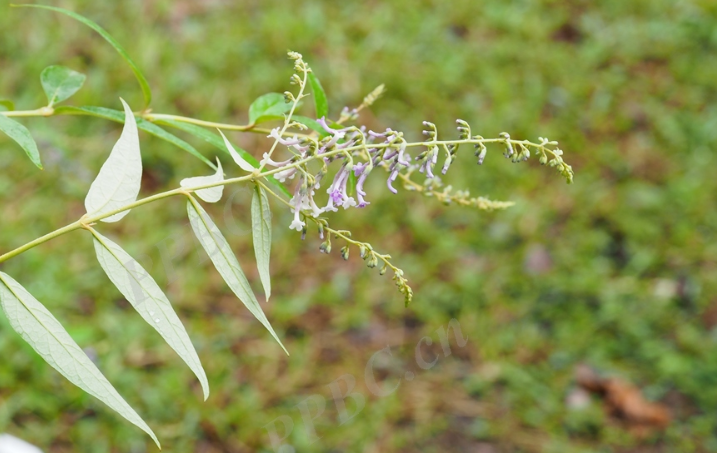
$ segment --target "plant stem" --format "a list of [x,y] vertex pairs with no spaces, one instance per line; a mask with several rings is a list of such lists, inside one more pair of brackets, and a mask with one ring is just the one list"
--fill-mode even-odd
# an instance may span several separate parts
[[[307,83],[308,77],[308,73],[310,69],[302,61],[301,65],[304,65],[303,78],[300,85],[300,89],[298,95],[294,100],[291,108],[288,114],[285,118],[284,124],[279,133],[280,137],[284,135],[291,121],[291,119],[299,102],[304,96],[304,91]],[[275,140],[272,146],[267,154],[267,158],[270,159],[278,144],[278,140]],[[260,172],[264,167],[266,163],[261,163],[259,168]]]
[[[216,128],[225,130],[246,131],[250,131],[255,130],[255,124],[243,125],[235,125],[224,123],[210,122],[182,116],[167,114],[144,113],[140,116],[148,121],[165,120],[172,120],[196,125],[209,128]],[[269,132],[269,130],[263,129],[262,133],[265,131]]]
[[38,109],[32,110],[20,110],[4,111],[0,112],[0,114],[4,115],[8,117],[46,117],[55,115],[54,108],[46,106]]
[[[165,119],[192,124],[208,128],[246,132],[261,134],[269,134],[272,129],[264,128],[259,128],[252,124],[246,125],[235,125],[231,124],[205,121],[177,115],[154,113],[143,113],[135,115],[151,122]],[[45,117],[65,115],[78,115],[95,116],[77,110],[69,112],[58,111],[51,107],[43,107],[35,110],[24,110],[0,111],[0,114],[8,117]],[[299,133],[290,133],[291,136],[307,137],[310,135]],[[289,135],[284,129],[281,135]]]
[[0,263],[1,263],[22,253],[36,246],[55,238],[75,230],[82,228],[81,222],[77,221],[73,223],[47,234],[11,251],[0,256]]

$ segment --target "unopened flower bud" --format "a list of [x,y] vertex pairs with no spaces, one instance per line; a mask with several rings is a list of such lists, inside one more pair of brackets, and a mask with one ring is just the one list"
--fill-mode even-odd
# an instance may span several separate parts
[[367,267],[371,268],[375,268],[376,267],[378,263],[378,259],[374,253],[372,253],[369,257],[368,261],[367,262]]
[[478,145],[476,145],[476,154],[478,157],[478,165],[482,165],[486,156],[487,152],[487,148],[482,143]]
[[341,255],[344,260],[348,260],[349,258],[349,245],[342,247],[341,251]]
[[359,245],[360,255],[360,256],[362,259],[366,259],[368,251],[368,249],[363,245]]
[[330,239],[326,238],[328,239],[322,243],[319,248],[322,253],[329,254],[331,251],[331,244]]

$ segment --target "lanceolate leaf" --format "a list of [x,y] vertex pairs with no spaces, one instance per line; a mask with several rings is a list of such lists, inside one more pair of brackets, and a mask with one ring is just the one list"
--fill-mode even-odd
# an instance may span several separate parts
[[[93,183],[85,200],[85,206],[89,215],[96,215],[109,213],[136,201],[140,189],[142,169],[138,132],[134,116],[129,106],[122,100],[125,111],[125,124],[121,135]],[[120,220],[130,211],[126,210],[102,219],[105,222],[115,222]]]
[[265,326],[288,355],[288,353],[279,339],[262,310],[232,250],[224,237],[206,212],[194,198],[190,197],[187,206],[188,213],[193,232],[209,256],[215,267],[227,284],[241,301],[260,322]]
[[[188,152],[202,161],[212,168],[216,170],[217,166],[205,157],[190,144],[165,130],[157,125],[141,118],[135,118],[138,128],[150,134],[166,141]],[[60,106],[55,109],[55,114],[84,115],[93,116],[106,119],[120,123],[124,123],[125,119],[125,114],[121,111],[102,107],[88,106],[81,107],[67,106]]]
[[195,374],[202,385],[205,401],[209,394],[209,389],[206,375],[195,349],[185,329],[166,296],[154,280],[144,268],[118,245],[91,228],[94,239],[95,250],[99,263],[112,282],[148,324],[152,326],[178,354]]
[[256,169],[252,165],[243,158],[241,154],[239,154],[233,146],[228,140],[220,129],[219,132],[224,141],[227,150],[232,157],[235,162],[239,167],[245,171],[252,172]]
[[289,111],[292,105],[291,103],[287,103],[283,94],[275,93],[268,93],[257,98],[251,105],[249,109],[249,120],[251,124],[257,124],[276,119],[282,119],[284,118],[283,114]]
[[[223,181],[224,177],[222,169],[221,162],[217,159],[218,168],[216,174],[209,176],[195,177],[183,179],[180,183],[180,186],[184,188],[190,188]],[[207,202],[212,203],[218,202],[222,197],[224,186],[221,185],[210,188],[197,190],[196,193],[199,198]]]
[[70,336],[55,317],[51,313],[16,281],[6,274],[0,272],[0,303],[13,329],[21,335],[45,361],[78,387],[97,398],[112,409],[143,430],[159,445],[158,439],[149,427],[118,393],[112,385]]
[[50,66],[44,69],[41,74],[41,82],[48,99],[49,107],[67,99],[79,90],[83,85],[86,78],[85,75],[63,66],[56,65]]
[[37,167],[41,169],[43,168],[37,146],[29,131],[25,126],[2,114],[0,114],[0,130],[6,134],[23,148],[30,159]]
[[[222,138],[199,126],[174,120],[162,119],[157,122],[185,131],[227,153],[229,152]],[[251,154],[240,148],[235,148],[238,154],[255,168],[259,168],[259,162]],[[293,196],[289,190],[272,176],[267,176],[266,179],[275,186],[283,193],[289,197]]]
[[31,7],[52,10],[64,14],[77,20],[91,28],[99,34],[115,49],[131,68],[140,86],[144,96],[145,103],[145,107],[149,106],[152,97],[148,82],[137,66],[124,49],[110,34],[97,24],[89,19],[74,12],[61,8],[44,5],[25,4],[23,5],[13,5],[20,7]]
[[328,117],[328,104],[327,97],[323,88],[319,80],[313,72],[309,72],[308,77],[311,86],[314,99],[315,103],[316,115],[317,118]]
[[13,101],[10,100],[0,99],[0,106],[4,107],[6,111],[11,111],[15,110],[15,106]]
[[261,186],[256,185],[252,200],[251,210],[252,212],[252,220],[253,242],[258,269],[261,281],[265,291],[267,301],[269,300],[271,293],[270,264],[270,256],[272,236],[271,212],[266,192]]

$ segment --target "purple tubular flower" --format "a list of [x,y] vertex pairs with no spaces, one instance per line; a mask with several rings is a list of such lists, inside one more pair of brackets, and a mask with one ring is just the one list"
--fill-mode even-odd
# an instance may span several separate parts
[[272,138],[281,144],[285,146],[294,146],[300,144],[300,140],[296,137],[290,139],[286,139],[279,135],[280,129],[278,127],[271,130],[270,135],[267,136],[267,138]]
[[363,189],[363,185],[369,174],[370,170],[368,163],[361,163],[354,166],[354,175],[358,177],[356,186],[356,190],[358,202],[357,207],[362,208],[369,204],[364,198],[366,194],[365,190]]
[[303,205],[305,196],[304,195],[305,191],[302,191],[303,181],[299,181],[299,182],[295,191],[294,197],[290,200],[291,208],[294,214],[294,218],[289,228],[298,231],[302,231],[306,223],[300,220],[300,214],[302,206]]
[[263,156],[262,163],[270,165],[276,167],[282,167],[287,165],[291,163],[291,159],[284,161],[279,162],[273,161],[270,157],[268,153],[264,153]]
[[293,167],[274,174],[274,177],[282,183],[286,181],[286,179],[293,179],[293,178],[297,172],[297,167]]
[[335,146],[338,148],[344,148],[348,146],[352,142],[347,142],[341,145],[337,146],[338,141],[343,138],[345,134],[341,132],[332,136],[332,138],[324,145],[320,148],[317,154],[322,154]]
[[444,176],[447,172],[451,164],[452,159],[450,155],[446,160],[441,171]]
[[410,156],[405,153],[406,147],[406,142],[402,142],[398,154],[397,162],[406,167],[410,165],[411,156]]
[[328,133],[332,135],[336,132],[336,131],[329,127],[324,116],[321,118],[317,119],[317,123]]
[[337,206],[341,206],[345,209],[356,205],[356,201],[347,195],[347,184],[349,177],[350,168],[344,165],[336,175],[331,185],[326,191],[329,195],[329,199],[326,206],[323,210],[326,211],[337,211]]
[[386,148],[382,157],[383,161],[388,161],[392,159],[398,155],[398,152],[394,150],[391,148]]
[[426,158],[424,162],[419,169],[419,172],[425,173],[427,179],[431,179],[436,178],[432,170],[437,161],[437,150],[433,149],[430,153]]
[[345,133],[351,128],[337,129],[332,129],[328,124],[324,116],[321,118],[316,120],[319,124],[327,133],[331,135],[335,135],[338,133],[345,135]]
[[392,184],[398,176],[398,168],[394,168],[389,177],[387,181],[387,185],[389,189],[392,193],[397,194],[398,192],[393,186]]

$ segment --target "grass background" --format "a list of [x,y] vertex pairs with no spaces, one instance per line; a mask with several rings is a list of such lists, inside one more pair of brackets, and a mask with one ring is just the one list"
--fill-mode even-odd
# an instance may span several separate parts
[[[288,228],[290,213],[276,209],[273,265],[274,298],[264,309],[292,354],[288,358],[238,303],[195,247],[180,199],[136,210],[119,224],[101,227],[143,263],[168,293],[194,341],[210,380],[212,395],[206,404],[191,373],[120,297],[93,260],[91,241],[79,231],[33,250],[0,266],[22,283],[56,315],[172,452],[272,452],[265,425],[284,415],[295,425],[287,441],[300,452],[366,451],[371,452],[688,452],[717,451],[717,242],[717,155],[717,4],[709,0],[577,1],[303,1],[103,1],[69,0],[46,3],[69,8],[98,22],[123,44],[152,83],[155,111],[244,124],[249,103],[264,92],[287,90],[292,67],[285,57],[287,49],[301,51],[322,81],[335,115],[383,82],[389,91],[360,121],[373,129],[392,127],[418,139],[421,120],[434,121],[447,135],[456,117],[470,121],[476,133],[492,137],[505,130],[517,138],[558,139],[577,175],[573,186],[536,162],[512,166],[496,148],[482,168],[465,149],[449,174],[452,185],[518,204],[498,214],[446,207],[404,191],[392,197],[377,173],[370,185],[368,210],[336,213],[331,222],[394,256],[417,292],[413,305],[406,310],[390,279],[365,268],[356,256],[345,264],[338,254],[320,255],[315,235],[302,242]],[[119,127],[100,119],[59,117],[25,119],[39,144],[47,170],[37,171],[13,142],[0,136],[0,250],[6,251],[80,217],[87,188],[118,135]],[[51,452],[156,452],[147,437],[47,367],[0,316],[0,429],[24,438]],[[0,97],[13,99],[19,109],[37,108],[44,102],[38,75],[46,65],[63,64],[88,75],[87,84],[69,102],[119,108],[118,96],[139,107],[142,95],[119,55],[89,29],[47,10],[10,9],[6,0],[0,2]],[[668,405],[674,418],[668,428],[636,436],[624,422],[607,415],[599,398],[577,411],[565,403],[575,386],[574,367],[582,363],[637,384],[647,398]],[[146,134],[143,138],[144,195],[176,186],[180,179],[206,171],[199,161]],[[258,290],[251,249],[248,190],[232,189],[213,212]],[[341,425],[328,385],[346,374],[354,376],[366,406],[349,422]],[[313,394],[327,399],[326,411],[314,421],[319,440],[311,442],[297,405]],[[392,354],[374,362],[377,380],[387,388],[401,384],[390,396],[378,397],[368,391],[364,372],[371,357],[389,344]],[[440,348],[438,330],[455,318],[469,341],[462,349],[452,340],[450,357]],[[439,361],[426,372],[417,366],[413,348],[424,335],[434,340],[423,352]],[[258,157],[268,144],[262,136],[233,134],[231,138]],[[196,142],[207,156],[215,151]]]

